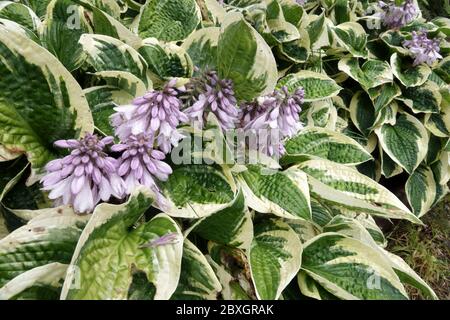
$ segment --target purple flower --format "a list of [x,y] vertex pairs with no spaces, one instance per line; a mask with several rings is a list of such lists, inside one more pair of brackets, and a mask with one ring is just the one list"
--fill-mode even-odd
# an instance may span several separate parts
[[383,12],[381,16],[384,25],[390,28],[399,28],[405,26],[416,18],[419,12],[418,8],[412,0],[406,0],[401,6],[396,6],[395,3],[391,3],[387,4],[382,1],[379,1],[379,5]]
[[415,66],[423,63],[427,63],[428,65],[432,65],[437,59],[441,59],[443,57],[439,54],[440,48],[440,39],[428,39],[426,31],[419,32],[413,31],[412,34],[412,39],[403,42],[403,46],[409,49],[410,52],[414,59],[415,59],[413,65]]
[[176,146],[178,142],[183,136],[177,130],[177,126],[181,123],[188,122],[187,116],[180,111],[182,103],[178,96],[178,92],[184,90],[184,88],[175,89],[176,80],[172,79],[161,91],[154,90],[149,92],[143,96],[135,99],[131,105],[119,106],[114,109],[118,112],[111,116],[111,121],[117,135],[122,141],[126,141],[128,136],[132,134],[149,133],[156,137],[157,143],[161,150],[166,153],[170,152],[172,145]]
[[280,90],[276,90],[270,95],[261,98],[259,102],[244,106],[241,113],[241,124],[245,130],[258,136],[258,150],[271,156],[283,154],[285,151],[281,140],[287,137],[291,137],[303,128],[299,116],[304,97],[304,92],[303,88],[299,88],[292,94],[289,93],[287,87],[283,86]]
[[141,246],[141,248],[154,247],[152,248],[156,247],[171,244],[175,244],[179,242],[180,241],[179,236],[176,232],[171,232],[173,233],[168,233],[162,236],[150,241],[150,242]]
[[236,106],[237,102],[234,94],[232,81],[228,79],[219,79],[215,71],[210,71],[205,73],[202,78],[193,78],[187,86],[187,90],[192,96],[191,106],[184,111],[188,116],[192,122],[198,122],[200,128],[202,128],[209,112],[212,112],[217,118],[223,130],[231,129],[235,128],[236,123],[238,119],[239,112]]
[[308,0],[296,0],[296,3],[301,6],[305,5],[307,1]]
[[161,205],[163,199],[155,180],[165,181],[172,172],[171,166],[162,161],[165,157],[164,153],[153,148],[154,144],[154,140],[153,135],[141,133],[137,135],[130,135],[125,142],[112,146],[111,150],[115,152],[122,152],[121,156],[118,160],[118,166],[117,173],[125,182],[127,193],[131,193],[138,185],[143,185],[148,187],[156,193],[157,199],[157,203]]
[[49,198],[55,201],[55,205],[73,205],[75,212],[80,213],[92,212],[95,206],[100,200],[107,201],[113,196],[119,199],[123,197],[125,190],[125,186],[123,180],[116,174],[116,160],[108,156],[104,151],[105,147],[113,142],[113,137],[107,137],[100,140],[97,135],[87,133],[85,137],[79,140],[59,140],[54,143],[56,147],[72,149],[71,154],[61,159],[50,161],[46,166],[47,174],[40,180],[43,184],[43,190],[50,191]]

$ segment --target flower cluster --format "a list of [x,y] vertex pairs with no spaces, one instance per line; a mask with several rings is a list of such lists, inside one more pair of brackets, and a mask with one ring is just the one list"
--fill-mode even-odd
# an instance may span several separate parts
[[409,50],[414,59],[414,66],[424,63],[426,63],[431,66],[437,59],[441,59],[443,57],[439,54],[440,48],[440,39],[428,39],[426,31],[419,32],[413,31],[412,34],[412,39],[403,42],[403,46]]
[[164,153],[154,148],[154,140],[151,134],[145,133],[141,133],[137,135],[130,135],[124,142],[112,146],[111,150],[115,152],[122,152],[117,165],[118,169],[116,173],[124,179],[126,187],[127,193],[131,193],[138,185],[144,185],[149,187],[154,190],[158,188],[153,177],[164,182],[172,172],[171,167],[163,161],[165,157]]
[[51,161],[47,164],[46,169],[48,174],[42,178],[43,189],[49,191],[49,198],[55,200],[56,205],[65,205],[72,204],[76,212],[80,213],[92,211],[95,206],[100,200],[107,201],[113,196],[119,199],[123,197],[125,193],[125,186],[123,181],[116,172],[117,163],[116,159],[109,157],[105,151],[105,147],[113,142],[113,137],[107,137],[100,140],[96,135],[88,134],[80,140],[59,140],[55,142],[55,147],[72,149],[71,153],[63,158]]
[[402,5],[398,6],[394,3],[387,4],[382,1],[379,2],[379,6],[383,11],[381,18],[382,18],[383,24],[389,28],[399,28],[405,26],[416,18],[419,12],[419,10],[415,3],[411,0],[406,0]]
[[184,91],[184,87],[175,88],[176,83],[176,79],[172,79],[161,91],[153,90],[140,97],[136,98],[131,105],[120,106],[115,108],[116,113],[112,115],[111,119],[116,135],[125,142],[130,134],[136,135],[142,133],[148,133],[157,139],[158,145],[165,153],[170,152],[172,145],[176,146],[179,140],[184,137],[177,131],[177,126],[188,121],[187,115],[180,111],[182,103],[178,97],[179,91]]
[[209,112],[212,112],[217,118],[222,128],[225,130],[234,128],[238,120],[239,112],[237,106],[237,101],[234,95],[232,80],[226,79],[220,79],[215,71],[209,71],[199,78],[193,78],[187,85],[187,91],[190,96],[190,102],[191,106],[184,111],[191,121],[191,123],[196,123],[202,129]]
[[279,142],[288,137],[292,137],[303,127],[299,119],[299,115],[304,98],[304,92],[303,88],[297,88],[293,94],[290,94],[288,88],[284,86],[279,90],[275,90],[272,94],[262,98],[257,102],[243,106],[241,114],[241,124],[244,130],[250,130],[256,133],[259,139],[258,146],[260,151],[270,156],[277,156],[281,155],[285,152],[283,144]]
[[[159,190],[158,181],[166,181],[172,172],[171,167],[163,161],[166,156],[182,137],[177,128],[180,124],[189,122],[199,124],[202,129],[209,113],[213,113],[217,118],[223,130],[240,128],[245,131],[255,133],[258,137],[257,150],[270,156],[283,154],[284,150],[282,139],[293,136],[303,127],[298,119],[305,92],[300,88],[291,94],[286,87],[276,90],[271,94],[238,108],[231,80],[219,78],[216,72],[209,71],[189,82],[186,87],[175,87],[176,81],[172,80],[160,90],[153,90],[136,99],[129,105],[115,107],[116,113],[111,116],[111,123],[120,142],[113,145],[113,137],[100,138],[94,134],[87,134],[81,140],[62,140],[54,142],[57,147],[71,149],[71,154],[63,158],[49,162],[46,167],[47,173],[42,179],[43,189],[49,191],[49,197],[57,204],[72,205],[77,213],[92,212],[99,201],[107,201],[112,197],[120,199],[133,192],[138,185],[148,186],[154,192],[158,206],[164,209],[166,200]],[[182,111],[183,101],[181,95],[188,108]],[[108,155],[108,145],[115,158]]]

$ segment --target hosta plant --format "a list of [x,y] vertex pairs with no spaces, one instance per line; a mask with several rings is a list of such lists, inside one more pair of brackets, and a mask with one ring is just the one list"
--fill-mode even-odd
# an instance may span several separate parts
[[[399,257],[385,250],[386,242],[377,219],[404,219],[413,223],[447,192],[448,168],[448,71],[446,63],[448,20],[422,21],[415,2],[378,4],[369,15],[369,1],[207,0],[129,1],[53,0],[41,1],[0,2],[0,197],[2,217],[8,229],[0,228],[0,299],[409,299],[405,284],[418,288],[426,298],[437,299],[432,289]],[[387,178],[403,170],[410,174],[406,186],[410,208],[377,181],[380,172]],[[370,28],[380,21],[380,29]]]

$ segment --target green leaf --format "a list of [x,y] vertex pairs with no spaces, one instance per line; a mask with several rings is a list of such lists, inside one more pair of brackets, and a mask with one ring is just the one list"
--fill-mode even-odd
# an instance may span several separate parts
[[203,165],[188,165],[175,168],[167,181],[162,184],[162,190],[168,201],[168,207],[164,212],[172,216],[187,218],[199,218],[204,217],[228,207],[235,197],[232,187],[227,179],[222,172],[211,166]]
[[217,48],[219,39],[220,31],[220,27],[210,27],[197,30],[188,37],[183,43],[181,47],[187,52],[191,59],[194,66],[198,67],[201,70],[217,70],[218,63],[217,56]]
[[331,293],[343,299],[360,299],[377,300],[381,299],[392,300],[402,300],[407,299],[407,295],[398,277],[384,256],[377,250],[355,239],[349,238],[343,235],[335,233],[324,233],[304,244],[302,259],[302,269]]
[[40,34],[42,45],[61,61],[62,64],[71,72],[77,69],[83,64],[85,57],[82,47],[78,42],[83,33],[89,33],[90,28],[84,16],[85,12],[83,8],[74,4],[71,0],[53,0],[48,6],[45,20],[42,26],[42,30]]
[[372,159],[371,155],[361,147],[361,145],[354,140],[340,133],[325,129],[315,127],[303,129],[298,135],[296,135],[285,142],[286,153],[280,161],[285,164],[295,163],[296,159],[306,155],[319,157],[339,163],[350,165],[354,165],[362,163]]
[[179,41],[184,39],[195,30],[201,19],[200,11],[195,0],[168,0],[164,1],[152,0],[148,0],[141,10],[140,18],[138,28],[139,35],[143,38],[153,37],[163,41]]
[[245,195],[247,205],[257,211],[264,213],[272,213],[283,218],[311,220],[311,210],[308,185],[305,174],[297,170],[288,169],[284,171],[266,171],[261,167],[250,165],[247,170],[240,174],[238,178]]
[[406,87],[414,87],[422,85],[428,78],[431,73],[431,69],[425,64],[421,64],[415,67],[410,64],[405,63],[396,52],[390,57],[390,62],[394,76]]
[[144,82],[145,85],[148,85],[147,72],[147,64],[141,55],[133,48],[119,40],[108,36],[89,34],[83,34],[79,41],[88,57],[88,61],[97,72],[108,71],[118,71],[129,72]]
[[[175,221],[163,213],[156,215],[149,221],[132,228],[152,203],[152,198],[148,190],[140,187],[131,196],[127,202],[120,205],[102,204],[97,207],[82,234],[75,250],[61,294],[61,299],[125,299],[128,295],[128,290],[131,284],[133,270],[139,270],[145,272],[147,278],[156,288],[154,299],[168,299],[175,292],[180,274],[183,243],[181,231]],[[171,233],[177,238],[172,241],[157,243],[158,239]],[[77,286],[72,285],[73,280],[77,280]]]
[[193,232],[197,233],[203,238],[219,244],[240,247],[238,248],[248,249],[253,238],[253,226],[250,213],[245,205],[245,200],[242,191],[239,191],[233,202],[227,207],[203,219],[194,227]]
[[[65,276],[67,268],[67,264],[55,263],[51,263],[34,268],[19,275],[0,288],[0,300],[21,299],[27,296],[27,292],[38,288],[47,287],[54,288],[54,290],[58,290],[61,286],[61,280],[63,280]],[[43,295],[39,295],[31,298],[39,300],[43,299]]]
[[305,96],[304,101],[307,102],[321,100],[337,96],[342,89],[334,80],[330,78],[326,75],[306,70],[303,70],[299,72],[294,74],[290,74],[279,81],[277,85],[278,89],[279,87],[286,86],[290,92],[294,92],[298,88],[302,87],[305,92]]
[[184,241],[180,280],[177,288],[171,299],[174,300],[216,300],[219,293],[222,289],[222,287],[214,271],[208,262],[206,258],[196,246],[187,239]]
[[217,66],[220,77],[233,80],[234,90],[237,98],[249,101],[258,96],[273,92],[277,79],[277,70],[276,63],[270,48],[258,32],[247,23],[239,13],[232,13],[226,16],[226,20],[222,27],[218,42],[217,60]]
[[93,123],[87,102],[78,83],[57,59],[46,50],[21,34],[9,31],[0,24],[0,72],[2,76],[0,82],[0,144],[9,149],[25,152],[32,166],[32,176],[29,180],[30,184],[36,180],[36,175],[42,174],[44,165],[54,157],[53,142],[59,139],[76,138],[80,133],[93,132]]
[[301,264],[301,256],[302,246],[299,238],[293,230],[285,223],[279,220],[270,219],[255,225],[255,236],[249,254],[249,260],[252,278],[254,283],[258,299],[267,300],[274,300],[278,299],[281,293],[298,272]]
[[50,263],[57,262],[65,264],[69,263],[82,230],[89,217],[76,215],[72,209],[68,209],[55,208],[34,218],[25,225],[14,231],[0,241],[0,287],[4,286],[7,282],[27,271],[40,266]]
[[420,217],[427,213],[433,204],[436,196],[436,182],[435,182],[432,170],[428,167],[423,166],[419,166],[409,177],[406,183],[405,188],[407,198],[410,205],[412,209],[413,213]]
[[364,89],[370,89],[381,85],[385,83],[389,83],[393,81],[393,75],[390,66],[387,62],[378,60],[369,60],[365,62],[360,66],[360,62],[358,58],[349,57],[345,57],[340,60],[338,66],[339,70],[344,72],[355,80],[359,82]]
[[158,39],[151,38],[144,40],[143,45],[138,50],[138,51],[147,63],[150,71],[158,77],[164,80],[174,77],[189,78],[192,76],[193,68],[189,55],[180,47],[171,43],[166,44],[158,42]]
[[355,57],[368,58],[367,41],[367,35],[363,27],[359,23],[353,22],[346,22],[333,27],[332,29],[337,38],[338,42],[342,46]]
[[375,130],[384,152],[388,154],[390,158],[402,167],[409,173],[412,173],[426,156],[428,148],[428,134],[425,128],[416,118],[406,113],[402,113],[397,118],[396,125],[385,124]]

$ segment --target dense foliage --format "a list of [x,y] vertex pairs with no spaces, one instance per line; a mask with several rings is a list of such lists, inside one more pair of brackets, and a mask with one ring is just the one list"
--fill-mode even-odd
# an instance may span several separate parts
[[[9,230],[0,227],[0,299],[408,299],[405,284],[416,287],[426,298],[437,299],[435,293],[401,258],[385,250],[386,240],[377,222],[383,219],[403,219],[420,225],[422,216],[448,193],[450,138],[449,18],[424,19],[416,1],[296,0],[102,0],[26,0],[16,2],[0,1],[0,217]],[[263,138],[276,132],[278,139],[252,145],[229,135],[230,131]],[[405,177],[406,205],[386,187],[399,176]]]

